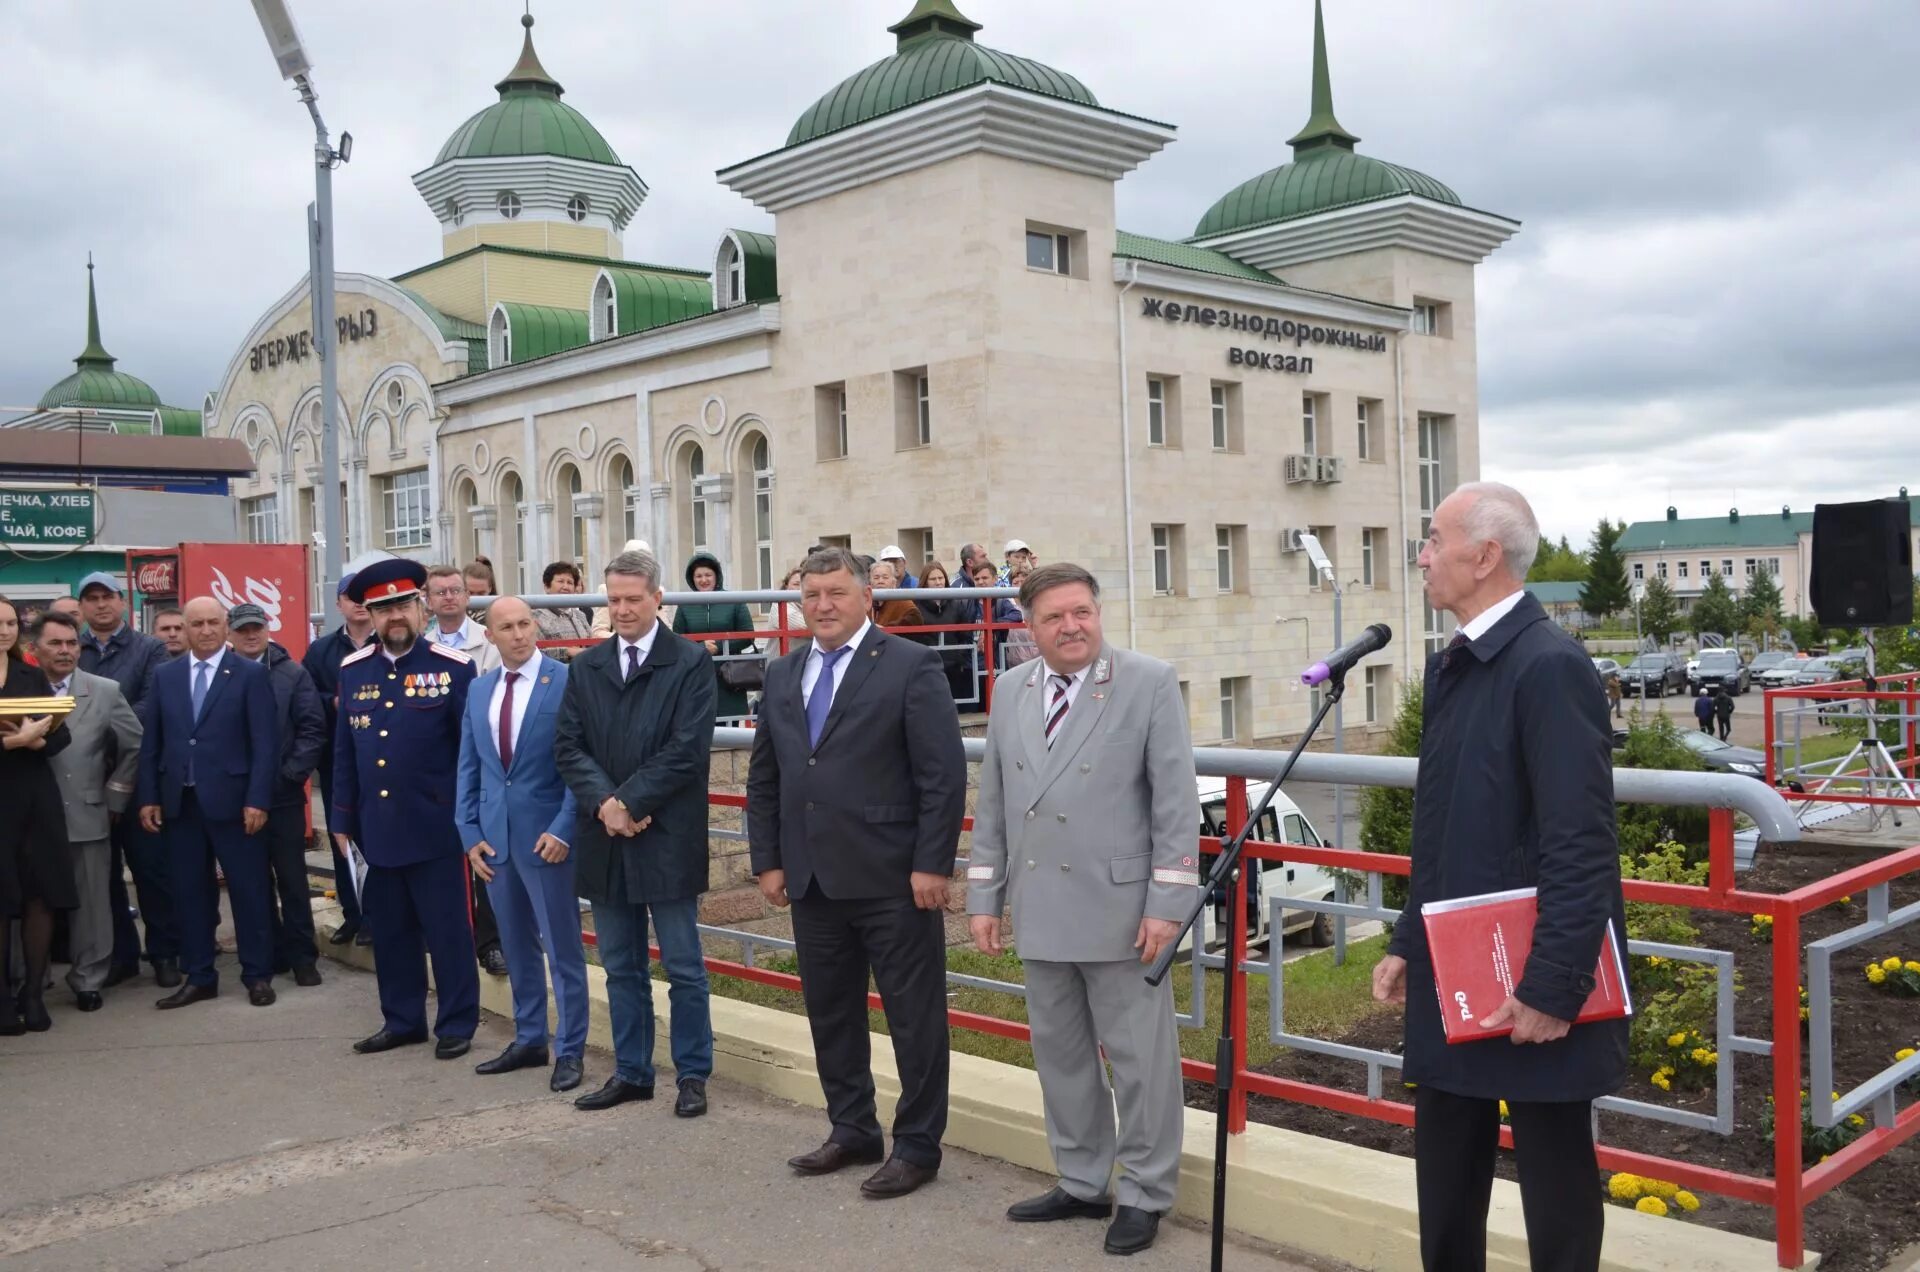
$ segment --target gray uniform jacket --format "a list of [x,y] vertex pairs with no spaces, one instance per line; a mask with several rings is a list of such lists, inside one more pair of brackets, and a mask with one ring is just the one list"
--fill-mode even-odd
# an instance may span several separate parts
[[998,681],[986,742],[968,872],[968,913],[998,915],[1011,898],[1015,943],[1024,958],[1065,962],[1110,962],[1139,958],[1134,945],[1142,916],[1183,921],[1197,899],[1199,810],[1192,748],[1175,669],[1165,662],[1108,645],[1091,667],[1050,751],[1045,739],[1046,666],[1036,658],[1025,673]]
[[142,731],[140,720],[113,679],[75,670],[68,690],[77,704],[64,723],[73,741],[49,760],[63,798],[69,840],[75,844],[108,839],[111,813],[125,812],[134,793]]

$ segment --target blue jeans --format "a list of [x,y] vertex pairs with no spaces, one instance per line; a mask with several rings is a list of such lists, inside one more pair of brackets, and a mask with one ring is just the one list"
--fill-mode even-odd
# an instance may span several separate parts
[[713,1044],[708,985],[697,929],[697,897],[680,900],[646,903],[595,903],[593,915],[602,965],[605,969],[616,1058],[616,1076],[629,1083],[650,1086],[654,1083],[655,1022],[649,971],[648,920],[650,913],[669,984],[671,1052],[677,1081],[711,1077]]

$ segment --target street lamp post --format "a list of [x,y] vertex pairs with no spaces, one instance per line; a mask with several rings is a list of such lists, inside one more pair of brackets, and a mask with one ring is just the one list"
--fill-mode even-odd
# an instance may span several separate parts
[[[1635,661],[1640,666],[1639,683],[1639,700],[1636,705],[1637,712],[1644,718],[1644,706],[1646,699],[1646,665],[1643,646],[1641,603],[1646,589],[1644,581],[1634,581],[1631,586],[1631,593],[1634,611],[1636,636],[1635,645]],[[1663,689],[1665,684],[1663,671]]]
[[342,569],[344,538],[341,502],[337,407],[338,360],[335,322],[333,222],[331,187],[331,169],[351,159],[351,134],[343,132],[339,149],[334,149],[320,113],[310,74],[311,67],[286,0],[251,0],[283,78],[292,82],[315,127],[316,200],[308,209],[309,278],[314,350],[321,369],[321,480],[326,483],[324,494],[317,494],[322,520],[322,575],[320,593],[324,625],[330,629],[339,621],[337,612],[325,604],[335,593]]

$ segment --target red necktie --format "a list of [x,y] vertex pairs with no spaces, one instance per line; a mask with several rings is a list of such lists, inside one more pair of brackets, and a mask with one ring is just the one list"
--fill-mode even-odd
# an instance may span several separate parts
[[514,686],[521,674],[517,672],[508,670],[505,674],[505,690],[499,716],[498,737],[498,749],[503,770],[510,770],[513,756],[513,744],[512,719]]

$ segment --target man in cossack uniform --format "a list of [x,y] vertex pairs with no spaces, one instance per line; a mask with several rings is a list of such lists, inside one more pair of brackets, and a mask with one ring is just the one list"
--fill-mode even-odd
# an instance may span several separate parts
[[430,956],[438,998],[435,1057],[448,1061],[467,1054],[477,1024],[479,989],[470,922],[468,867],[453,815],[462,715],[475,668],[468,655],[421,638],[429,617],[421,598],[427,571],[416,562],[396,559],[377,562],[356,574],[348,595],[371,612],[377,642],[351,654],[340,665],[331,816],[343,854],[349,840],[358,844],[369,866],[363,893],[374,934],[383,1026],[353,1046],[357,1053],[369,1054],[426,1041],[427,960]]

